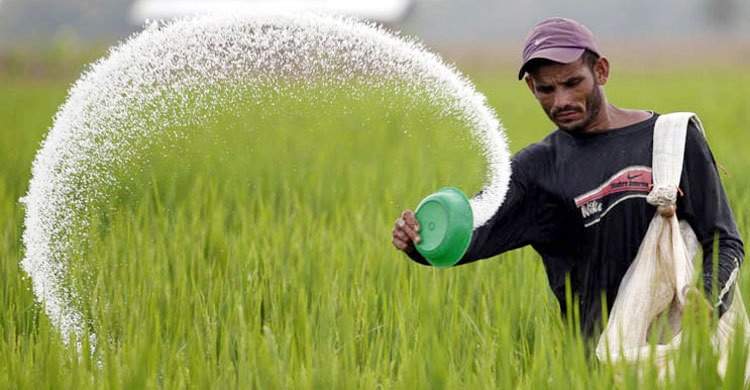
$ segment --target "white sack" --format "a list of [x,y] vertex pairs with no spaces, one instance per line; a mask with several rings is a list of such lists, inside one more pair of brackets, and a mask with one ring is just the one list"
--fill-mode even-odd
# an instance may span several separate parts
[[[686,222],[679,222],[674,211],[683,162],[685,139],[688,121],[692,121],[703,132],[702,124],[693,113],[675,113],[660,116],[655,125],[652,175],[654,187],[646,200],[658,208],[649,226],[636,257],[623,278],[605,329],[600,337],[596,350],[597,357],[602,361],[618,362],[622,360],[633,363],[653,359],[662,376],[667,372],[674,375],[670,352],[679,348],[681,338],[683,309],[685,301],[684,288],[695,284],[695,269],[693,261],[700,246],[694,233]],[[720,358],[717,370],[723,379],[726,372],[729,350],[736,328],[741,327],[745,330],[745,346],[750,338],[750,324],[738,288],[729,309],[720,319],[712,336],[712,343]],[[656,331],[658,327],[650,328],[654,323],[666,323],[666,334],[658,334],[662,338],[653,350],[648,341],[650,331]],[[739,269],[735,269],[720,297],[727,293],[736,280]],[[747,384],[750,372],[750,355],[746,361],[745,380]]]

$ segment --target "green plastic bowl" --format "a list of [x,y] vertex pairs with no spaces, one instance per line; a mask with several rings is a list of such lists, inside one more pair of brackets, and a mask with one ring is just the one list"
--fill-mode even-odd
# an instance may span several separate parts
[[455,265],[465,253],[470,243],[473,230],[473,215],[469,201],[462,191],[452,187],[446,187],[428,196],[420,202],[416,210],[415,215],[420,227],[421,242],[415,245],[417,251],[425,257],[429,263],[434,266],[443,268]]

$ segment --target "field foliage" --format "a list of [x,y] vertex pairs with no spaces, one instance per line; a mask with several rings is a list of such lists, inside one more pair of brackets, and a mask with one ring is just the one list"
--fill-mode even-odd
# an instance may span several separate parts
[[[560,317],[537,254],[528,248],[455,269],[439,270],[412,263],[390,246],[391,224],[404,208],[414,208],[421,198],[445,185],[458,186],[470,194],[482,188],[485,166],[478,147],[461,127],[414,104],[384,104],[383,98],[336,102],[328,107],[278,98],[270,114],[259,107],[237,114],[218,113],[210,127],[186,130],[191,136],[162,142],[147,151],[146,164],[121,172],[123,187],[112,191],[111,203],[93,220],[82,268],[70,280],[82,292],[79,304],[99,342],[90,354],[68,347],[87,340],[63,340],[31,292],[31,282],[19,266],[24,209],[17,200],[27,192],[33,157],[67,91],[67,82],[5,79],[0,90],[0,275],[0,388],[378,388],[565,388],[654,387],[659,381],[649,368],[640,380],[632,367],[613,367],[596,362],[589,347]],[[709,69],[655,70],[647,74],[615,70],[607,90],[609,99],[622,107],[700,113],[716,158],[728,171],[723,180],[743,237],[750,231],[750,164],[743,152],[750,141],[750,71],[717,66]],[[513,68],[470,75],[501,117],[514,151],[544,136],[552,128],[522,82],[515,82]],[[691,334],[679,356],[676,379],[661,384],[670,388],[741,387],[743,351],[736,352],[724,383],[717,375],[707,339],[708,324],[688,324]],[[739,281],[749,303],[750,282],[744,270]]]

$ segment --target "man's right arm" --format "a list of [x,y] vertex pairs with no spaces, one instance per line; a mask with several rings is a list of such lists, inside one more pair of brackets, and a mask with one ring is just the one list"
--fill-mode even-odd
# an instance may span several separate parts
[[[473,231],[470,245],[466,253],[456,265],[463,264],[494,256],[507,251],[527,245],[533,240],[536,229],[535,207],[532,206],[532,197],[526,195],[530,192],[529,183],[525,178],[523,173],[520,169],[514,171],[511,178],[505,200],[488,222]],[[419,226],[411,211],[405,210],[394,225],[392,241],[395,247],[404,252],[415,262],[425,265],[430,264],[414,247],[414,243],[418,238]]]
[[535,215],[538,209],[534,204],[538,197],[529,195],[535,193],[531,183],[525,177],[526,172],[519,169],[513,172],[509,188],[503,203],[488,222],[473,231],[471,243],[466,253],[457,265],[465,264],[495,256],[505,252],[531,244],[535,239],[538,229],[538,220]]

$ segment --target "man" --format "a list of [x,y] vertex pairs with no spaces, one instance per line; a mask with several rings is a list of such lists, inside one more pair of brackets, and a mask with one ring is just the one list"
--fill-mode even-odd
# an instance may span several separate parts
[[[511,181],[505,201],[488,223],[474,231],[469,249],[458,264],[464,264],[530,245],[541,255],[551,288],[558,300],[563,314],[567,312],[565,293],[566,276],[578,301],[582,333],[590,337],[601,328],[601,298],[605,297],[608,311],[615,300],[620,282],[634,258],[656,209],[644,200],[650,191],[654,124],[658,115],[650,111],[621,109],[608,102],[603,89],[609,76],[609,61],[597,50],[592,33],[580,23],[565,18],[552,18],[541,22],[531,30],[524,44],[519,80],[523,78],[548,117],[558,128],[541,141],[525,148],[513,156]],[[744,257],[744,249],[709,148],[702,134],[691,124],[687,134],[684,162],[676,211],[678,218],[689,223],[702,246],[704,257],[703,283],[705,296],[722,315],[731,302],[731,293],[715,298],[726,286],[733,271],[738,268]],[[414,248],[414,242],[420,242],[418,223],[411,211],[407,210],[396,221],[392,234],[392,243],[418,263],[429,264]],[[718,270],[713,270],[714,237],[718,238]]]

